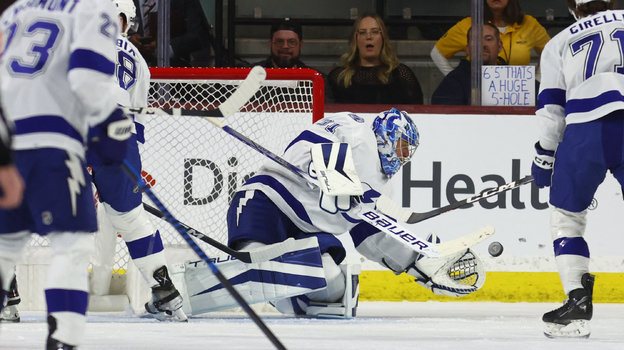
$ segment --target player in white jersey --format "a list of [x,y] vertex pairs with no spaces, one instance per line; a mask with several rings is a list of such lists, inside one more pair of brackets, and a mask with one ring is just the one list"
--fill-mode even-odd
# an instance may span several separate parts
[[[103,206],[105,215],[112,225],[114,231],[119,232],[127,245],[131,258],[152,290],[152,300],[144,305],[147,312],[168,318],[182,306],[182,298],[169,277],[166,260],[160,235],[151,222],[142,205],[142,193],[138,187],[120,167],[105,165],[89,152],[87,164],[92,168],[92,178]],[[150,74],[148,66],[136,47],[127,40],[127,32],[135,20],[135,7],[132,0],[113,0],[117,7],[122,31],[117,39],[116,76],[116,100],[121,106],[136,107],[147,107]],[[135,169],[142,169],[137,142],[144,142],[143,125],[135,119],[135,130],[127,149],[126,158]],[[180,309],[172,319],[187,320]],[[105,229],[102,235],[108,235],[108,239],[115,239],[116,234]]]
[[88,263],[93,250],[93,233],[97,228],[93,198],[85,163],[85,145],[107,164],[121,164],[126,150],[132,122],[117,105],[114,99],[115,42],[119,29],[113,2],[97,0],[65,1],[41,1],[19,0],[8,8],[0,18],[3,54],[0,58],[0,96],[5,115],[15,126],[13,149],[17,167],[26,183],[23,203],[18,208],[11,210],[0,210],[0,273],[3,290],[8,290],[16,262],[33,232],[49,237],[52,256],[44,285],[48,326],[47,349],[74,349],[84,337],[88,299]]
[[[271,301],[281,313],[312,316],[355,317],[358,294],[358,269],[344,263],[346,252],[337,235],[349,232],[358,251],[366,257],[398,273],[405,272],[417,277],[417,282],[438,294],[457,296],[475,291],[478,287],[470,285],[443,285],[432,283],[419,255],[415,251],[360,219],[357,214],[363,205],[372,205],[373,199],[380,196],[379,192],[411,157],[419,144],[420,135],[412,119],[403,111],[393,109],[381,113],[372,122],[356,114],[347,112],[334,114],[318,121],[291,141],[283,155],[284,160],[314,177],[320,163],[333,164],[332,169],[341,174],[357,174],[363,195],[330,195],[278,164],[269,162],[244,184],[234,197],[227,213],[228,243],[233,249],[259,251],[272,245],[278,246],[283,242],[319,241],[316,246],[281,256],[266,263],[254,263],[243,266],[239,261],[219,263],[219,267],[246,297],[248,302]],[[221,292],[206,266],[203,273],[196,263],[186,263],[186,289],[192,313],[214,311],[225,306],[235,305]]]
[[603,182],[608,170],[624,188],[624,70],[624,10],[612,10],[615,4],[608,0],[567,0],[568,6],[578,20],[557,35],[546,45],[541,57],[542,77],[536,115],[541,125],[532,172],[536,185],[540,187],[550,186],[550,203],[552,208],[550,225],[555,257],[564,291],[568,298],[562,307],[544,314],[545,334],[552,337],[586,337],[590,335],[589,321],[592,317],[592,297],[594,277],[589,271],[589,248],[583,237],[585,231],[587,210],[599,185]]
[[12,153],[10,148],[11,142],[11,129],[8,123],[5,119],[1,109],[0,110],[0,208],[10,209],[18,206],[21,202],[23,195],[23,189],[24,185],[23,180],[14,164]]

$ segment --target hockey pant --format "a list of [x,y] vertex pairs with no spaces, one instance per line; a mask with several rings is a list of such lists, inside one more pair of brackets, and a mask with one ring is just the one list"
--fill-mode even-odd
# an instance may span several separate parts
[[575,289],[582,288],[581,276],[589,271],[589,249],[584,237],[587,209],[591,203],[599,185],[604,181],[607,171],[611,172],[624,189],[624,111],[617,111],[598,119],[590,122],[567,125],[561,142],[557,148],[550,192],[550,203],[552,207],[550,225],[555,257],[563,287],[566,294]]

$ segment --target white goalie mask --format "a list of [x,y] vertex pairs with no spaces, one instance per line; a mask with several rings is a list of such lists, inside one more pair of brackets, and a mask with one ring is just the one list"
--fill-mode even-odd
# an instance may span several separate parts
[[127,36],[128,30],[131,29],[136,31],[138,24],[136,20],[136,8],[132,0],[113,0],[118,10],[119,14],[123,14],[126,19],[127,25],[125,29],[122,33],[123,36]]

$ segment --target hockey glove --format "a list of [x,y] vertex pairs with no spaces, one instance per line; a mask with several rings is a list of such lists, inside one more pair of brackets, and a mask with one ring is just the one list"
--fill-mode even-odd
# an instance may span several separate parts
[[121,165],[126,154],[127,148],[131,133],[133,123],[132,119],[125,115],[121,109],[117,108],[111,114],[105,121],[91,128],[89,132],[89,151],[104,165]]
[[539,188],[548,187],[551,185],[551,180],[555,158],[555,152],[543,149],[538,141],[535,145],[536,153],[537,153],[534,159],[531,170],[532,175],[534,179],[534,182]]
[[351,196],[347,195],[333,196],[320,191],[320,200],[319,205],[323,210],[333,214],[337,213],[339,211],[347,211],[356,206],[361,202],[362,198],[361,196]]
[[432,291],[434,294],[455,297],[460,297],[476,291],[484,285],[485,279],[485,272],[483,264],[476,254],[471,248],[449,256],[445,256],[437,258],[430,258],[421,256],[413,263],[406,268],[405,272],[415,277],[415,282],[424,287]]

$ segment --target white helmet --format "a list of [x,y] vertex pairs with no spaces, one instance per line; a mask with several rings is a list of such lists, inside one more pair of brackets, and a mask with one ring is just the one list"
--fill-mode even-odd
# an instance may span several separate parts
[[119,14],[123,14],[126,19],[127,23],[127,27],[125,29],[122,33],[123,36],[127,36],[127,31],[131,28],[135,30],[138,23],[136,21],[136,8],[132,0],[113,0],[118,10]]

